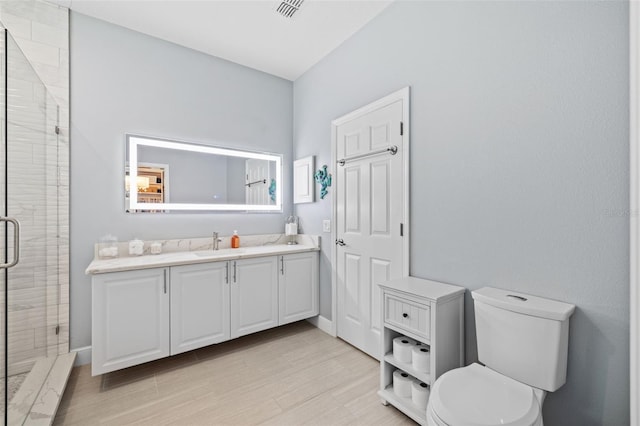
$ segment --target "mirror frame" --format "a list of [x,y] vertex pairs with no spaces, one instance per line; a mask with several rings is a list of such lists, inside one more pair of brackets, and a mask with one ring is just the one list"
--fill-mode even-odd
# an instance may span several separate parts
[[[137,191],[130,191],[129,200],[129,212],[143,212],[147,210],[176,211],[241,211],[264,212],[282,212],[282,155],[241,150],[211,146],[158,138],[127,134],[126,141],[128,152],[128,163],[130,179],[136,179],[138,172],[138,146],[146,146],[160,148],[171,149],[251,159],[258,159],[276,162],[276,199],[274,205],[223,204],[209,203],[139,203]],[[125,170],[128,164],[125,158]]]

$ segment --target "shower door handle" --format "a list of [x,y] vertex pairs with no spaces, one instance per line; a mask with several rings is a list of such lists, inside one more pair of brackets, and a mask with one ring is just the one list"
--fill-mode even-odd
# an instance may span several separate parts
[[11,223],[14,225],[14,236],[13,259],[11,262],[5,263],[0,263],[0,269],[5,269],[10,268],[14,266],[18,263],[19,259],[20,237],[19,239],[20,229],[20,223],[16,219],[8,217],[0,217],[0,222]]

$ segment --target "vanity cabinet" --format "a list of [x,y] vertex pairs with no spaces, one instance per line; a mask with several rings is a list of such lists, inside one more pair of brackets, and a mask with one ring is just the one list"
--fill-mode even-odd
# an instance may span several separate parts
[[215,262],[202,264],[176,266],[170,268],[171,342],[171,356],[176,354],[223,341],[230,339],[229,278],[229,262]]
[[169,336],[170,300],[166,276],[167,268],[151,269],[95,275],[92,281],[92,307],[93,311],[92,334],[92,374],[96,375],[165,357],[170,354]]
[[[408,374],[412,380],[424,383],[430,388],[438,377],[449,370],[463,366],[464,360],[464,297],[465,289],[461,287],[413,277],[412,276],[379,284],[382,294],[383,307],[382,312],[382,345],[381,352],[383,356],[380,362],[380,389],[378,393],[384,405],[390,403],[421,425],[426,425],[426,409],[415,404],[411,396],[407,398],[396,394],[393,384],[393,374],[396,369]],[[428,369],[418,370],[413,362],[401,362],[394,353],[393,339],[407,337],[423,347],[429,348],[430,355]]]
[[278,289],[277,256],[268,256],[234,261],[230,261],[232,270],[230,298],[231,316],[231,339],[278,326]]
[[264,256],[243,259],[181,265],[168,267],[96,274],[92,278],[92,375],[97,375],[206,346],[318,315],[318,251],[304,253]]
[[318,254],[314,252],[278,256],[280,261],[279,280],[279,326],[318,315],[319,311],[319,287]]

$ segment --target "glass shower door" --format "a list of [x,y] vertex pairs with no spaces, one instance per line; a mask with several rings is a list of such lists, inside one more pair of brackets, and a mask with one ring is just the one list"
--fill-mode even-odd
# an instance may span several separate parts
[[[0,88],[1,86],[0,95],[1,108],[0,121],[0,192],[0,215],[6,216],[6,176],[5,172],[6,168],[6,153],[5,149],[6,145],[6,99],[7,95],[6,80],[6,64],[7,60],[6,37],[6,32],[3,28],[0,32]],[[7,270],[3,268],[0,272],[0,344],[1,348],[0,353],[0,368],[2,380],[1,395],[2,425],[7,424],[6,411],[8,391],[7,368],[7,355],[6,351],[7,339],[7,329],[6,325],[7,315],[7,284]],[[0,225],[0,262],[7,262],[8,258],[8,243],[7,238],[8,234],[6,224]]]
[[4,262],[0,274],[0,286],[2,293],[1,333],[2,349],[0,356],[3,379],[4,420],[6,424],[22,424],[59,351],[58,342],[59,269],[58,254],[59,227],[58,220],[59,205],[58,150],[58,107],[30,64],[11,36],[2,30],[2,72],[0,98],[2,109],[2,143],[0,147],[0,217],[0,262]]

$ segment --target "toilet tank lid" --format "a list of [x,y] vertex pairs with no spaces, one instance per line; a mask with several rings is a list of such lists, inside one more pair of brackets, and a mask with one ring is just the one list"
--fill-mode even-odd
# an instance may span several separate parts
[[484,287],[480,289],[472,291],[472,295],[473,299],[493,306],[522,314],[561,321],[568,319],[575,310],[575,305],[544,298],[512,291],[489,287]]

